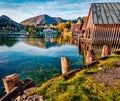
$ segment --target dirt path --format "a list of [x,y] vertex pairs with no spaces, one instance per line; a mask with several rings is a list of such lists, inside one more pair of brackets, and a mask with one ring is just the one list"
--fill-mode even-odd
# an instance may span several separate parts
[[120,86],[120,67],[118,67],[110,70],[106,70],[106,71],[101,73],[97,73],[92,75],[93,79],[95,79],[99,82],[101,83],[105,83],[107,85],[112,86],[116,85],[116,81],[118,86],[118,83]]

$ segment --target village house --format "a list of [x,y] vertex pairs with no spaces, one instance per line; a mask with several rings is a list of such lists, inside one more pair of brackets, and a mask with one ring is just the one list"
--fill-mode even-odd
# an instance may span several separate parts
[[85,23],[81,26],[80,31],[80,35],[83,34],[84,34],[84,37],[81,37],[81,41],[82,40],[91,44],[96,45],[102,45],[100,46],[106,45],[110,47],[113,46],[117,49],[120,47],[120,3],[118,2],[114,3],[92,3],[90,8],[87,21],[85,21]]
[[81,37],[84,37],[85,27],[85,26],[87,22],[87,18],[89,17],[86,16],[82,18],[82,20],[80,28],[80,33],[79,33]]
[[56,33],[56,30],[51,28],[47,28],[42,30],[44,31],[42,32],[47,32]]
[[71,26],[71,30],[73,34],[73,35],[77,35],[80,34],[80,30],[81,24],[72,24]]

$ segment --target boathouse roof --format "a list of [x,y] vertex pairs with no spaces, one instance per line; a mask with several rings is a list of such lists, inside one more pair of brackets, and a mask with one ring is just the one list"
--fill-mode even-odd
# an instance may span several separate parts
[[92,16],[93,24],[120,24],[120,2],[115,2],[117,3],[93,3],[91,4]]

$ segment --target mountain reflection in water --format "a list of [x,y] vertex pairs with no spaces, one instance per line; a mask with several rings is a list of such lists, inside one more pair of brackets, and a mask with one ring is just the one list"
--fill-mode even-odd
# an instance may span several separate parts
[[[70,40],[65,40],[61,41],[60,38],[49,38],[51,39],[43,38],[22,38],[17,39],[11,38],[13,39],[7,38],[1,38],[0,43],[0,94],[1,94],[0,96],[2,96],[4,91],[3,87],[2,78],[6,75],[13,73],[19,73],[22,80],[26,78],[32,78],[36,85],[37,84],[41,84],[41,83],[46,81],[49,79],[61,74],[61,67],[60,58],[63,56],[67,57],[70,59],[71,63],[71,69],[73,69],[81,67],[83,64],[83,60],[82,55],[79,55],[79,53],[77,43],[75,40],[71,44]],[[10,41],[12,43],[9,45]]]

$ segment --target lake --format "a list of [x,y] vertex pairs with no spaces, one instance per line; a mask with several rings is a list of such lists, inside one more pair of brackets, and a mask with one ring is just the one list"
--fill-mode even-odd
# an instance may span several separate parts
[[65,40],[65,41],[61,43],[59,38],[18,38],[19,39],[11,38],[7,38],[4,37],[0,38],[0,97],[4,95],[5,93],[3,86],[2,78],[7,75],[14,73],[16,73],[20,74],[21,81],[27,78],[32,78],[36,85],[40,84],[56,76],[61,74],[61,57],[65,57],[64,56],[70,59],[71,63],[71,69],[73,69],[81,67],[83,64],[83,60],[82,55],[79,54],[79,50],[77,44],[78,43],[74,43],[70,44],[70,42],[69,42]]

